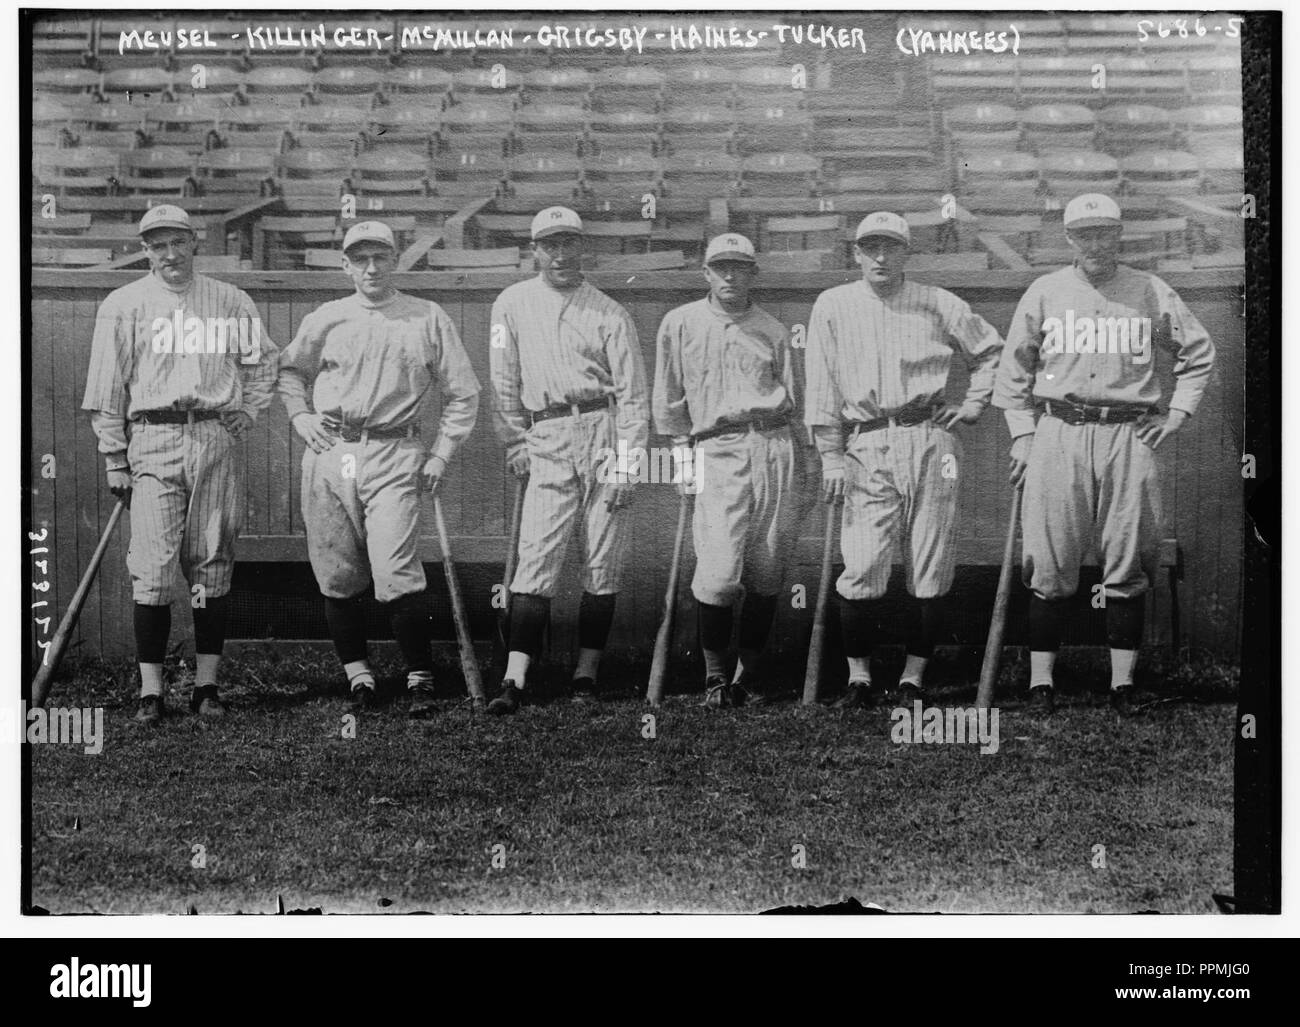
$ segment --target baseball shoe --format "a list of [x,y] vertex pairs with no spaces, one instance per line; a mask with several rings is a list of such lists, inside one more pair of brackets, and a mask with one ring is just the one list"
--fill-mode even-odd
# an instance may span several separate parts
[[743,678],[730,686],[730,695],[734,705],[760,706],[774,704],[778,698],[773,694],[759,688],[753,679]]
[[361,685],[351,690],[351,704],[353,711],[359,713],[371,711],[375,705],[375,691],[373,687],[366,685]]
[[732,688],[728,683],[725,678],[719,675],[712,675],[705,680],[706,690],[703,704],[706,708],[717,709],[733,705]]
[[597,684],[591,677],[580,677],[572,679],[570,686],[570,700],[576,703],[592,703],[599,700],[599,692]]
[[137,710],[134,716],[134,721],[145,726],[156,726],[160,724],[165,714],[164,704],[161,696],[150,695],[139,697]]
[[1129,717],[1135,713],[1133,697],[1134,690],[1133,686],[1129,685],[1111,689],[1110,695],[1110,706],[1120,717]]
[[503,682],[501,694],[492,700],[487,707],[487,713],[498,716],[514,714],[523,702],[523,692],[515,684],[513,680],[507,679]]
[[844,694],[833,703],[834,708],[841,709],[866,709],[875,707],[881,696],[882,689],[869,681],[859,680],[850,681]]
[[428,719],[438,712],[433,688],[427,684],[420,684],[408,689],[411,701],[408,711],[408,719]]
[[1030,688],[1027,710],[1032,714],[1043,716],[1051,716],[1055,710],[1055,688],[1049,685]]
[[896,689],[894,698],[901,705],[911,705],[917,701],[921,702],[924,707],[926,703],[926,694],[919,684],[911,681],[900,682]]
[[207,685],[194,688],[189,702],[191,711],[202,717],[211,718],[220,718],[226,716],[227,706],[220,700],[216,685]]

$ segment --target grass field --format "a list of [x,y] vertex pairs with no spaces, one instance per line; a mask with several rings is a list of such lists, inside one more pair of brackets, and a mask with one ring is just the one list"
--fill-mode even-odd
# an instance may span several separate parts
[[[342,737],[347,708],[331,658],[306,651],[228,661],[225,690],[236,706],[224,721],[199,722],[170,694],[171,718],[155,731],[134,726],[133,676],[124,666],[85,665],[55,689],[53,706],[105,706],[103,752],[93,757],[74,745],[32,745],[32,903],[53,913],[210,913],[319,907],[327,912],[636,911],[746,912],[855,899],[893,911],[1214,912],[1211,892],[1232,890],[1232,681],[1221,669],[1181,666],[1149,679],[1142,715],[1121,721],[1109,710],[1094,660],[1074,656],[1057,717],[1041,722],[1019,708],[1024,695],[1011,691],[1000,704],[1000,750],[983,756],[976,745],[894,744],[889,709],[843,713],[786,703],[755,709],[705,711],[694,694],[671,695],[655,717],[655,738],[645,738],[642,666],[615,700],[586,707],[553,701],[500,720],[470,714],[452,691],[460,679],[448,672],[446,708],[434,721],[410,722],[400,695],[359,720],[354,740]],[[937,692],[939,705],[970,705],[974,696],[963,664]],[[390,693],[397,690],[393,664],[380,661]],[[1024,679],[1013,663],[1003,680]]]

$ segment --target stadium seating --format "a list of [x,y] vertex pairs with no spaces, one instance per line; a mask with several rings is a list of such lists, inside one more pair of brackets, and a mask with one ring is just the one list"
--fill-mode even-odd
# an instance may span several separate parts
[[63,99],[73,99],[77,97],[88,97],[98,92],[103,76],[98,72],[83,68],[56,68],[35,72],[33,76],[33,91],[36,96],[41,97]]
[[267,195],[274,190],[273,178],[279,155],[279,149],[227,148],[207,151],[199,156],[196,165],[196,176],[201,192],[246,193],[254,196]]
[[348,148],[318,149],[297,148],[280,155],[277,176],[277,191],[286,196],[301,197],[316,196],[335,200],[352,186],[349,179],[355,154]]
[[178,147],[151,147],[123,152],[119,188],[134,193],[180,196],[192,195],[200,191],[196,175],[197,154],[188,148]]
[[428,193],[430,163],[427,155],[420,152],[386,148],[360,154],[356,159],[354,165],[355,174],[352,181],[358,196],[422,196]]
[[738,191],[742,167],[739,159],[720,153],[699,153],[668,156],[662,163],[661,179],[665,196],[669,198],[682,197],[719,197]]
[[514,150],[517,154],[529,156],[574,156],[579,152],[585,133],[587,113],[582,106],[567,104],[536,103],[519,109],[514,113]]
[[1118,161],[1106,154],[1095,151],[1077,150],[1053,152],[1041,157],[1041,170],[1043,182],[1049,192],[1055,196],[1069,198],[1082,192],[1113,192],[1119,188],[1120,181]]
[[746,195],[766,195],[785,196],[809,194],[815,189],[821,161],[805,152],[778,152],[748,157],[742,163],[743,189]]
[[998,150],[1014,149],[1020,140],[1020,125],[1018,112],[1014,108],[997,104],[979,104],[958,107],[944,112],[944,124],[956,151],[962,153],[991,149]]
[[615,113],[626,110],[645,112],[657,109],[665,80],[664,74],[651,68],[626,66],[603,69],[594,76],[592,98],[595,108],[606,113]]
[[405,96],[393,96],[391,102],[377,106],[366,114],[367,123],[363,135],[364,148],[395,146],[424,153],[432,153],[441,128],[440,109],[432,108],[422,100],[408,101]]
[[356,154],[365,130],[369,124],[369,114],[364,108],[318,103],[303,106],[295,111],[295,117],[290,129],[290,141],[298,146],[309,146],[322,149],[333,148],[348,154]]
[[1096,143],[1096,116],[1089,108],[1076,104],[1043,104],[1034,106],[1022,111],[1020,118],[1024,134],[1024,143],[1037,154],[1063,149],[1091,149]]
[[181,149],[197,155],[220,141],[218,128],[224,107],[208,98],[160,105],[149,109],[143,130],[152,147]]
[[1175,139],[1175,127],[1170,113],[1163,108],[1139,104],[1125,104],[1108,107],[1101,111],[1099,117],[1099,140],[1103,149],[1113,156],[1119,157],[1138,149],[1160,147],[1172,147]]
[[584,157],[590,154],[597,156],[621,156],[651,158],[658,154],[660,147],[660,122],[658,114],[629,111],[611,113],[594,111],[589,113],[588,132],[583,148]]
[[1122,158],[1119,163],[1126,190],[1132,193],[1140,193],[1165,195],[1195,193],[1201,186],[1200,165],[1194,155],[1184,152],[1161,150],[1143,150]]
[[526,100],[530,103],[584,106],[587,101],[593,85],[593,76],[591,72],[578,68],[545,68],[526,73],[523,77],[523,86]]
[[348,106],[368,110],[373,104],[375,97],[379,92],[383,81],[381,73],[374,67],[344,66],[324,68],[317,72],[312,84],[313,98],[317,104],[327,107]]
[[41,151],[37,156],[37,175],[40,188],[61,195],[107,195],[115,185],[120,168],[120,156],[115,151],[93,147],[78,147]]

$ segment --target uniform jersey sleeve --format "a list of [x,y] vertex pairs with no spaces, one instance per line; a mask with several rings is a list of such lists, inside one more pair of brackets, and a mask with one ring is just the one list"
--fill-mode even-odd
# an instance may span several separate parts
[[319,370],[321,354],[325,339],[322,321],[318,316],[319,311],[313,311],[304,318],[293,341],[279,355],[276,386],[291,420],[299,414],[310,412],[309,392]]
[[983,317],[972,310],[967,302],[949,293],[944,307],[945,329],[966,363],[970,374],[969,385],[962,405],[972,413],[981,413],[988,405],[993,393],[999,358],[1003,348],[1003,340],[996,330]]
[[1215,362],[1215,347],[1207,331],[1174,290],[1162,281],[1158,281],[1157,297],[1162,320],[1167,318],[1167,344],[1175,356],[1174,373],[1176,381],[1174,392],[1169,405],[1190,415],[1195,413],[1201,402]]
[[837,340],[831,317],[830,305],[823,295],[814,304],[809,320],[805,353],[806,391],[803,420],[811,427],[824,426],[839,426],[842,422],[843,398],[835,379],[834,371]]
[[499,296],[493,305],[491,312],[491,333],[489,349],[490,384],[493,400],[493,422],[498,436],[508,450],[523,442],[528,425],[521,397],[522,386],[518,345],[518,330],[508,303]]
[[607,329],[605,347],[617,403],[616,430],[619,439],[625,443],[628,451],[645,450],[649,442],[650,409],[647,374],[635,324],[625,309],[618,306]]
[[997,370],[992,401],[994,406],[1004,410],[1008,427],[1013,439],[1034,432],[1036,427],[1033,409],[1032,394],[1036,373],[1041,361],[1042,331],[1041,289],[1036,282],[1023,296],[1012,318]]
[[441,308],[431,304],[435,308],[432,319],[433,329],[429,342],[443,399],[443,404],[438,437],[430,454],[449,462],[459,447],[471,432],[476,422],[479,400],[480,386],[455,325]]
[[672,437],[686,436],[692,433],[693,425],[685,393],[681,343],[682,319],[676,312],[669,312],[664,318],[659,328],[656,345],[656,371],[653,395],[653,406],[655,426],[658,433]]
[[82,408],[91,412],[91,423],[98,440],[98,451],[107,454],[120,454],[127,449],[126,420],[129,407],[129,386],[134,364],[132,324],[114,298],[110,297],[99,307],[93,331],[86,388],[83,398]]
[[[280,349],[267,333],[260,331],[258,347],[247,353],[241,352],[239,358],[239,367],[242,383],[243,410],[254,420],[270,405],[275,388],[278,374]],[[251,323],[261,324],[257,309],[248,295],[240,290],[237,303],[238,311],[237,316]]]

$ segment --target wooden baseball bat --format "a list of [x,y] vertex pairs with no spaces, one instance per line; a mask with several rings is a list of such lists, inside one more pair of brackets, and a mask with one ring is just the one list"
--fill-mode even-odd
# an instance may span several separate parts
[[827,505],[819,586],[805,672],[802,705],[815,705],[818,699],[832,564],[835,521],[841,505],[837,502]]
[[976,706],[980,709],[989,709],[993,703],[996,681],[1000,663],[1002,644],[1008,612],[1015,551],[1015,544],[1019,526],[1022,490],[1019,486],[1014,489],[1002,563],[977,693]]
[[450,546],[439,495],[436,489],[433,494],[433,510],[442,554],[444,571],[447,580],[457,638],[462,669],[469,695],[476,710],[485,705],[486,699],[479,668],[474,652],[468,628],[468,623]]
[[126,498],[119,498],[87,567],[74,593],[68,608],[58,626],[31,686],[31,704],[34,708],[43,706],[47,697],[53,677],[57,670],[79,617],[91,586],[96,578],[111,537],[127,505]]
[[510,586],[517,566],[518,552],[522,523],[522,511],[527,481],[527,475],[515,479],[514,501],[511,514],[510,541],[504,564],[503,585],[505,590],[504,603],[497,619],[497,638],[502,653],[508,652],[508,629],[510,610]]
[[682,495],[680,503],[671,559],[669,578],[665,593],[663,618],[657,635],[654,649],[646,698],[650,706],[656,707],[661,704],[665,686],[669,653],[675,626],[677,599],[684,541],[691,503],[690,495]]

